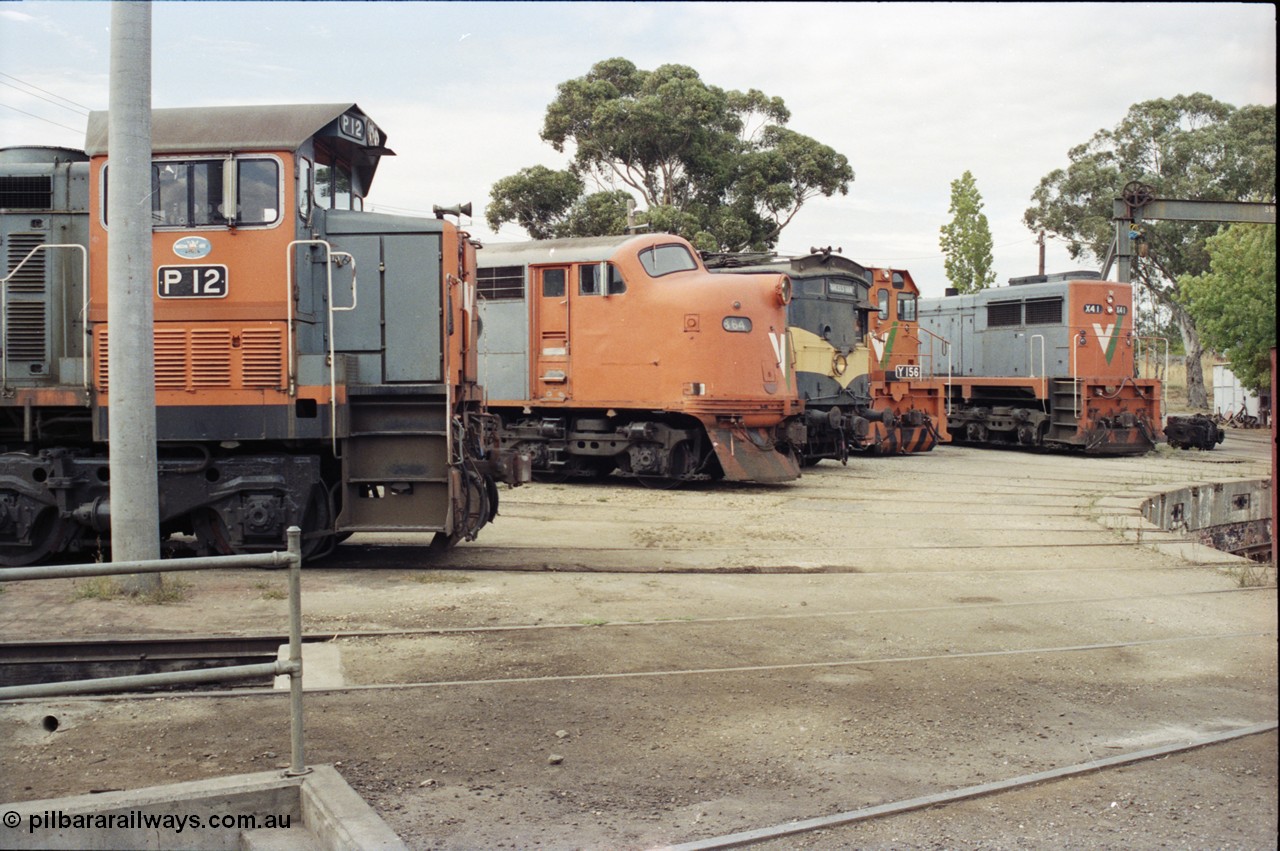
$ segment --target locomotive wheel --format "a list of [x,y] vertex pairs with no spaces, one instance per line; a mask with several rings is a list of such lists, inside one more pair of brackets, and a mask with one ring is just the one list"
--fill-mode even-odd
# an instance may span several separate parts
[[48,506],[41,511],[32,525],[30,536],[32,541],[31,546],[11,545],[0,545],[0,566],[11,567],[27,566],[39,562],[48,556],[62,551],[70,534],[74,531],[72,521],[62,518],[58,509],[53,506]]
[[339,541],[333,532],[333,514],[327,490],[321,483],[312,488],[309,500],[301,524],[302,532],[301,549],[304,562],[322,558],[332,553]]
[[651,489],[663,490],[679,488],[683,483],[682,476],[688,475],[695,467],[687,441],[681,441],[673,446],[670,452],[670,465],[671,475],[663,477],[638,475],[634,477],[644,486]]
[[204,508],[196,511],[192,516],[192,524],[194,533],[202,549],[213,555],[233,555],[235,551],[228,540],[226,527],[219,514],[213,508]]

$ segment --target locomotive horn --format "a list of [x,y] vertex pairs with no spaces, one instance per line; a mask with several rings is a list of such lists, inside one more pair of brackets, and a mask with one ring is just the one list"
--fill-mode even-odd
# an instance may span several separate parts
[[433,213],[438,219],[442,219],[447,215],[462,216],[464,215],[470,217],[472,213],[472,205],[469,201],[465,203],[460,203],[452,207],[445,208],[437,205],[433,206]]

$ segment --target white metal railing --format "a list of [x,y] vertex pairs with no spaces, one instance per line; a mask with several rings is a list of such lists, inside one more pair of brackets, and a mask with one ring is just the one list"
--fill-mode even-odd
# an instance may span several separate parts
[[946,400],[948,417],[951,413],[952,403],[952,363],[950,347],[950,341],[917,323],[916,327],[918,333],[928,334],[930,341],[928,353],[929,365],[929,371],[932,376],[936,374],[933,367],[933,345],[934,341],[940,342],[943,353],[947,356]]
[[[1145,362],[1148,356],[1144,351],[1144,343],[1149,341],[1155,350],[1157,359],[1161,342],[1164,348],[1164,365],[1161,381],[1167,383],[1170,361],[1170,342],[1168,338],[1160,336],[1136,336],[1135,341],[1135,364],[1141,364]],[[1166,416],[1166,397],[1162,391],[1161,396],[1161,419],[1164,420]]]
[[[293,322],[294,288],[293,261],[295,247],[302,245],[316,245],[324,247],[326,256],[325,260],[328,301],[327,305],[329,350],[328,363],[331,393],[329,403],[331,426],[331,441],[336,456],[337,453],[337,422],[336,359],[334,313],[356,310],[358,297],[355,258],[350,252],[334,251],[328,241],[317,239],[293,240],[287,247],[286,301],[287,307],[287,332],[286,336],[288,380],[288,394],[295,395],[297,387],[296,360],[293,342]],[[333,295],[333,258],[345,258],[352,264],[351,305],[342,307],[335,307]]]
[[[82,281],[82,297],[81,322],[86,323],[90,297],[88,270],[88,254],[85,246],[77,244],[42,244],[34,247],[0,282],[0,386],[8,387],[7,367],[8,363],[8,285],[12,278],[39,252],[52,249],[77,249],[81,253]],[[89,372],[89,351],[86,337],[85,350],[81,353],[82,367],[82,385],[86,390],[90,387]],[[64,328],[63,343],[65,357],[72,357],[68,348],[70,336],[69,329]]]
[[1044,406],[1049,406],[1047,380],[1048,382],[1045,348],[1045,336],[1041,334],[1033,334],[1028,337],[1028,358],[1029,376],[1032,380],[1036,379],[1035,362],[1035,340],[1039,339],[1041,373],[1040,377],[1041,383],[1040,397]]
[[163,559],[72,565],[0,568],[0,582],[61,578],[70,578],[244,567],[289,567],[289,657],[287,661],[138,675],[0,687],[0,700],[28,699],[77,694],[126,691],[145,687],[203,683],[257,676],[288,675],[290,679],[291,763],[286,775],[297,776],[310,772],[305,766],[303,743],[301,623],[301,529],[295,525],[287,530],[288,551],[185,559]]

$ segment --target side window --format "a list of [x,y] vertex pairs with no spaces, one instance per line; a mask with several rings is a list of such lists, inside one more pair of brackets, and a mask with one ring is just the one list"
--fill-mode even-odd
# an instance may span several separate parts
[[312,165],[311,161],[304,158],[299,161],[297,193],[298,208],[300,216],[305,220],[310,216],[312,207],[311,185]]
[[912,322],[916,320],[917,316],[916,307],[916,296],[912,294],[899,294],[897,302],[897,314],[899,320]]
[[333,180],[333,170],[329,165],[318,161],[315,166],[314,195],[316,206],[322,209],[332,208]]
[[626,292],[627,287],[620,270],[615,264],[608,263],[608,277],[606,294],[611,295],[622,294]]
[[565,296],[566,288],[566,269],[560,268],[558,269],[546,269],[542,271],[542,298],[560,298]]
[[238,197],[237,223],[245,225],[271,224],[277,220],[279,213],[279,170],[276,160],[252,159],[238,161]]
[[579,294],[585,296],[601,295],[602,291],[600,277],[600,266],[596,264],[584,264],[577,267],[579,283]]
[[323,208],[344,210],[361,209],[359,204],[353,204],[351,173],[349,168],[340,163],[326,163],[318,160],[315,169],[315,198],[317,206]]
[[879,320],[887,320],[889,317],[889,295],[888,291],[882,289],[877,292],[878,316]]
[[334,208],[341,210],[359,209],[352,204],[352,190],[351,173],[348,167],[339,165],[334,168],[333,172],[335,177],[334,192]]

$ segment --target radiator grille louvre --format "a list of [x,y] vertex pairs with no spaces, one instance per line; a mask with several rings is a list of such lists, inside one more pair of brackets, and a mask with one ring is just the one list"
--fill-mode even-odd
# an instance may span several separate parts
[[190,335],[190,351],[188,362],[190,369],[190,383],[193,388],[232,387],[231,366],[231,332],[226,329],[210,329],[208,330],[193,330]]
[[[48,250],[32,257],[7,284],[9,295],[22,293],[42,296],[45,292],[47,259]],[[7,262],[6,275],[10,274],[34,248],[46,243],[43,234],[35,233],[17,233],[7,236]]]
[[[157,391],[195,391],[221,388],[284,389],[283,330],[276,328],[254,328],[241,330],[238,334],[225,328],[157,328],[154,337],[154,358],[155,386]],[[109,389],[109,334],[104,328],[97,335],[97,387],[105,392]]]
[[182,330],[159,330],[155,330],[154,368],[157,390],[187,390],[186,373],[186,332]]
[[284,384],[283,378],[282,333],[279,329],[266,328],[262,329],[247,329],[241,333],[242,367],[244,387],[269,388],[281,388]]
[[7,306],[7,358],[12,361],[45,361],[46,317],[44,302],[34,301],[11,301]]

